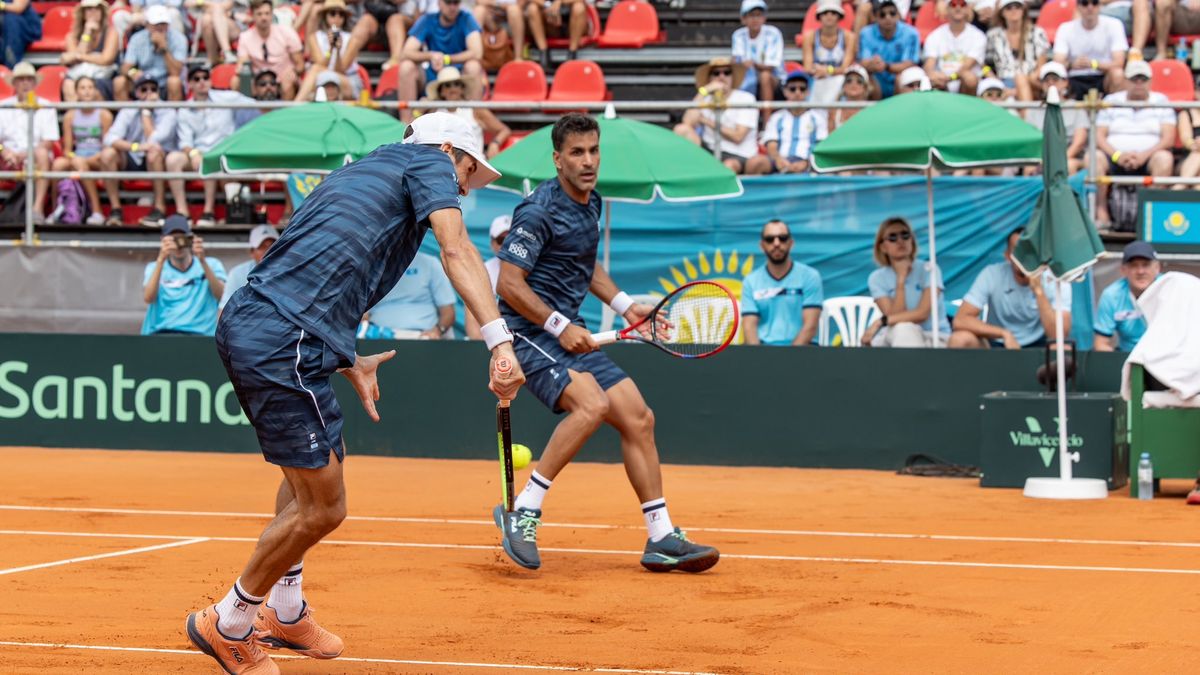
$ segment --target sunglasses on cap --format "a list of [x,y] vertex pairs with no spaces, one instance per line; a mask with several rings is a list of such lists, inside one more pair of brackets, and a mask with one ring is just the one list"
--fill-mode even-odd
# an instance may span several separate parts
[[715,68],[710,71],[711,76],[717,77],[722,76],[732,76],[733,70],[730,68]]
[[902,231],[900,232],[894,232],[884,237],[885,240],[892,243],[896,243],[900,241],[909,241],[912,237],[911,233],[907,231]]
[[769,244],[777,242],[781,243],[785,243],[791,240],[791,234],[779,234],[777,235],[762,235],[762,241]]

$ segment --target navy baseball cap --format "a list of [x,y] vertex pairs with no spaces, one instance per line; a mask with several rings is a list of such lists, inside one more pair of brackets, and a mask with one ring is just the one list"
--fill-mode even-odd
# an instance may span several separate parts
[[192,233],[187,218],[180,214],[176,213],[166,217],[162,230],[162,234],[165,235],[176,233],[181,233],[190,235]]
[[1134,241],[1127,245],[1123,251],[1122,262],[1125,263],[1141,258],[1149,260],[1158,260],[1155,249],[1148,242],[1142,241]]

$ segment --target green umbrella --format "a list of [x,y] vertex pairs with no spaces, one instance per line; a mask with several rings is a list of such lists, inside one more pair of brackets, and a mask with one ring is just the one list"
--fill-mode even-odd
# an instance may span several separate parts
[[[862,110],[840,126],[814,148],[812,165],[816,172],[829,172],[874,169],[920,170],[926,173],[929,254],[931,266],[937,265],[932,177],[934,168],[973,168],[1011,164],[1038,163],[1041,152],[1041,136],[1036,129],[1008,111],[979,98],[936,91],[923,91],[894,96]],[[931,306],[938,307],[938,284],[931,284]],[[933,344],[937,347],[939,322],[933,321]]]
[[337,103],[312,103],[304,105],[274,110],[255,119],[227,138],[204,155],[201,172],[205,175],[217,173],[242,173],[266,171],[331,171],[365,155],[382,145],[402,140],[405,125],[389,115],[371,109]]

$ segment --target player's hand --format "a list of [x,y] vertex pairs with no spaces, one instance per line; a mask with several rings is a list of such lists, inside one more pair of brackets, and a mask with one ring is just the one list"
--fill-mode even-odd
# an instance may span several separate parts
[[382,353],[366,356],[357,356],[354,366],[340,371],[351,383],[359,397],[368,416],[376,423],[380,420],[375,403],[380,396],[377,378],[377,370],[379,366],[395,356],[395,350],[390,350]]
[[[517,394],[521,386],[525,381],[525,376],[514,354],[511,344],[506,342],[498,345],[493,351],[489,367],[489,389],[501,400],[512,400]],[[497,365],[503,362],[507,362],[508,368],[507,372],[503,372],[503,369],[498,370]]]
[[[636,303],[628,308],[623,316],[630,325],[636,325],[641,322],[653,312],[654,306],[640,303]],[[657,330],[660,334],[665,334],[670,330],[671,326],[669,322],[663,317],[660,316],[656,318]],[[651,323],[647,322],[639,326],[638,331],[644,337],[648,339],[652,338],[654,333]]]
[[598,346],[592,338],[590,332],[580,326],[571,323],[558,338],[561,346],[568,351],[574,353],[586,353],[598,350]]

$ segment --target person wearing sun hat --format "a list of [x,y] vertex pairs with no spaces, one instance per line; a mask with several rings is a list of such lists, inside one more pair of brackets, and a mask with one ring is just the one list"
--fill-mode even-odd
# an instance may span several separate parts
[[709,106],[716,101],[728,103],[755,103],[754,95],[736,88],[745,75],[747,66],[728,57],[716,57],[696,69],[694,77],[698,92],[694,99],[695,103],[707,107],[689,109],[684,114],[681,123],[675,126],[674,133],[711,150],[719,145],[722,162],[737,174],[744,173],[746,162],[757,154],[758,147],[757,138],[759,114],[755,108],[728,108],[723,111],[720,128],[716,129],[716,120]]
[[[39,171],[49,171],[54,144],[61,139],[56,111],[52,108],[40,107],[34,115],[34,145],[30,148],[27,127],[28,117],[26,111],[14,108],[0,108],[0,168],[7,170],[23,170],[29,153],[33,152],[35,169]],[[0,104],[12,104],[26,100],[34,91],[41,78],[30,63],[22,61],[13,68],[7,79],[8,84],[14,89],[14,95],[0,102]],[[42,222],[49,185],[49,180],[39,179],[35,183],[34,222],[38,224]],[[36,97],[38,104],[44,106],[50,102],[40,97]]]
[[[471,108],[447,107],[438,109],[455,115],[461,119],[472,129],[478,144],[486,149],[486,153],[489,158],[495,156],[511,134],[511,129],[501,121],[490,111],[484,108]],[[469,100],[479,100],[481,92],[479,80],[473,77],[460,74],[459,70],[451,65],[440,70],[436,79],[425,87],[426,96],[429,100],[451,102]],[[485,135],[491,135],[492,140],[484,146]]]
[[346,28],[350,16],[344,0],[325,0],[317,11],[318,29],[310,33],[306,40],[311,62],[296,95],[297,100],[308,100],[314,89],[323,85],[317,83],[317,77],[327,72],[332,72],[338,76],[342,92],[337,98],[352,100],[357,99],[362,91],[363,83],[358,73],[360,65],[353,56],[348,54],[350,50],[351,34]]
[[742,0],[740,11],[742,27],[733,32],[731,49],[734,60],[747,66],[746,75],[734,83],[738,88],[754,95],[760,100],[769,101],[773,99],[775,89],[786,75],[783,57],[784,39],[779,28],[767,24],[767,5],[765,0]]

